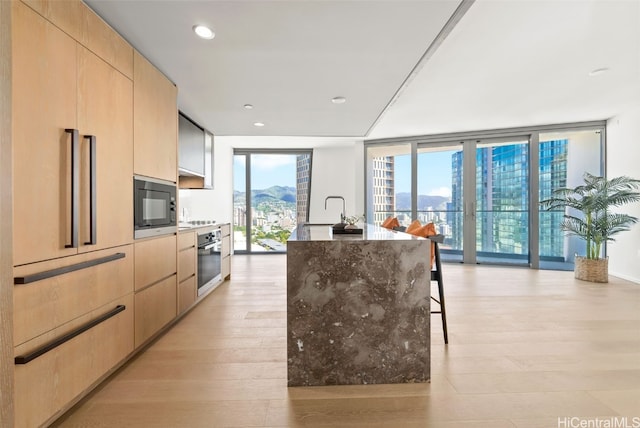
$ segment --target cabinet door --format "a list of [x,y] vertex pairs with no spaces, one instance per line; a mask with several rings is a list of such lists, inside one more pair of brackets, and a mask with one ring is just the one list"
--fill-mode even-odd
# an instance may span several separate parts
[[177,124],[178,120],[177,99],[177,89],[169,80],[140,54],[134,51],[134,170],[135,174],[168,180],[173,182],[177,182]]
[[169,276],[177,274],[177,240],[176,235],[169,235],[164,237],[151,239],[135,242],[134,246],[135,256],[135,271],[134,290],[139,291]]
[[125,306],[123,310],[91,328],[25,364],[15,364],[15,428],[44,426],[54,416],[68,407],[69,403],[83,393],[133,351],[134,339],[133,325],[134,321],[133,295],[130,293],[95,310],[75,319],[59,328],[14,348],[15,356],[23,356],[39,349],[44,345],[61,337],[103,316],[120,305]]
[[[47,278],[37,280],[14,286],[13,298],[14,302],[14,344],[19,345],[73,320],[123,295],[133,292],[133,273],[134,267],[133,246],[130,245],[107,250],[35,263],[14,268],[15,277],[27,278],[58,270],[63,272]],[[85,267],[76,269],[84,263]]]
[[14,190],[13,194],[14,266],[74,254],[78,251],[74,248],[65,248],[65,244],[70,244],[71,228],[71,160],[70,139],[64,128],[76,128],[76,42],[22,3],[17,1],[12,3],[13,30],[12,34],[13,64],[12,82],[13,142],[13,174]]
[[[85,48],[78,46],[78,125],[82,141],[81,174],[80,186],[81,194],[80,225],[79,223],[80,251],[91,251],[133,242],[133,82]],[[89,190],[91,170],[89,151],[89,140],[82,137],[92,135],[96,138],[96,160],[94,173],[96,180],[96,210],[94,214],[96,223],[96,242],[90,245],[91,216],[90,210],[91,198]]]
[[195,275],[183,281],[178,284],[178,314],[181,314],[190,307],[191,307],[196,300],[197,294],[197,290],[196,279]]
[[135,294],[135,348],[139,347],[177,316],[177,277],[174,273],[174,275],[162,281]]

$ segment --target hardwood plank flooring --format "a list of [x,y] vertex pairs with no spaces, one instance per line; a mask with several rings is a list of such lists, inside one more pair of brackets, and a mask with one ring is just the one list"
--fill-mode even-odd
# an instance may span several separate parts
[[444,346],[439,315],[432,315],[432,382],[425,384],[379,385],[287,388],[286,370],[286,257],[281,255],[235,255],[232,264],[232,280],[223,284],[172,328],[53,425],[63,427],[395,427],[527,428],[569,426],[560,424],[575,416],[575,422],[627,417],[626,423],[640,425],[640,285],[611,277],[609,284],[594,284],[573,279],[573,272],[541,271],[517,268],[447,264],[443,267],[449,329],[449,344]]

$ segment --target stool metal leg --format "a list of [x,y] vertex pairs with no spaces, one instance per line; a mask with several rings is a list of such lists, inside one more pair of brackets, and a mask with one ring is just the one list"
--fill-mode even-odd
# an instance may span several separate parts
[[436,270],[432,272],[431,279],[437,282],[438,286],[439,299],[436,299],[432,296],[431,298],[440,305],[440,311],[432,311],[432,313],[440,313],[442,322],[444,339],[445,344],[448,344],[448,332],[446,318],[446,311],[441,266],[439,247],[436,242],[434,246]]

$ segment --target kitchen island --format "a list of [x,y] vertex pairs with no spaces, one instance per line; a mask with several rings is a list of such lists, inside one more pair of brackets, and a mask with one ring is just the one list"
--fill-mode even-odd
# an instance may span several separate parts
[[364,225],[362,234],[333,234],[331,226],[301,225],[293,233],[287,243],[287,349],[289,386],[345,385],[426,382],[430,380],[430,240],[372,225]]

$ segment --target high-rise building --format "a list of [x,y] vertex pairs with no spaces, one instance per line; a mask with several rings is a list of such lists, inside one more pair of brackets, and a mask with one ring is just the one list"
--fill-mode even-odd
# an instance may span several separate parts
[[457,151],[451,155],[451,167],[452,179],[451,200],[447,205],[447,211],[455,214],[447,218],[447,222],[450,226],[451,232],[451,248],[462,249],[463,239],[463,215],[455,215],[464,212],[463,197],[463,151]]
[[383,157],[375,157],[372,161],[373,187],[373,211],[375,217],[371,223],[380,224],[390,215],[395,215],[395,197],[394,174],[394,156],[385,156]]
[[[567,187],[567,165],[568,139],[544,141],[540,143],[539,199],[543,200],[549,198],[554,189]],[[553,211],[541,211],[539,226],[539,252],[541,259],[557,259],[561,261],[565,259],[565,243],[564,234],[560,232],[560,226],[564,218],[564,210],[557,210]]]
[[309,191],[311,168],[311,154],[304,154],[302,155],[297,155],[296,160],[296,201],[297,225],[308,220],[309,195]]

